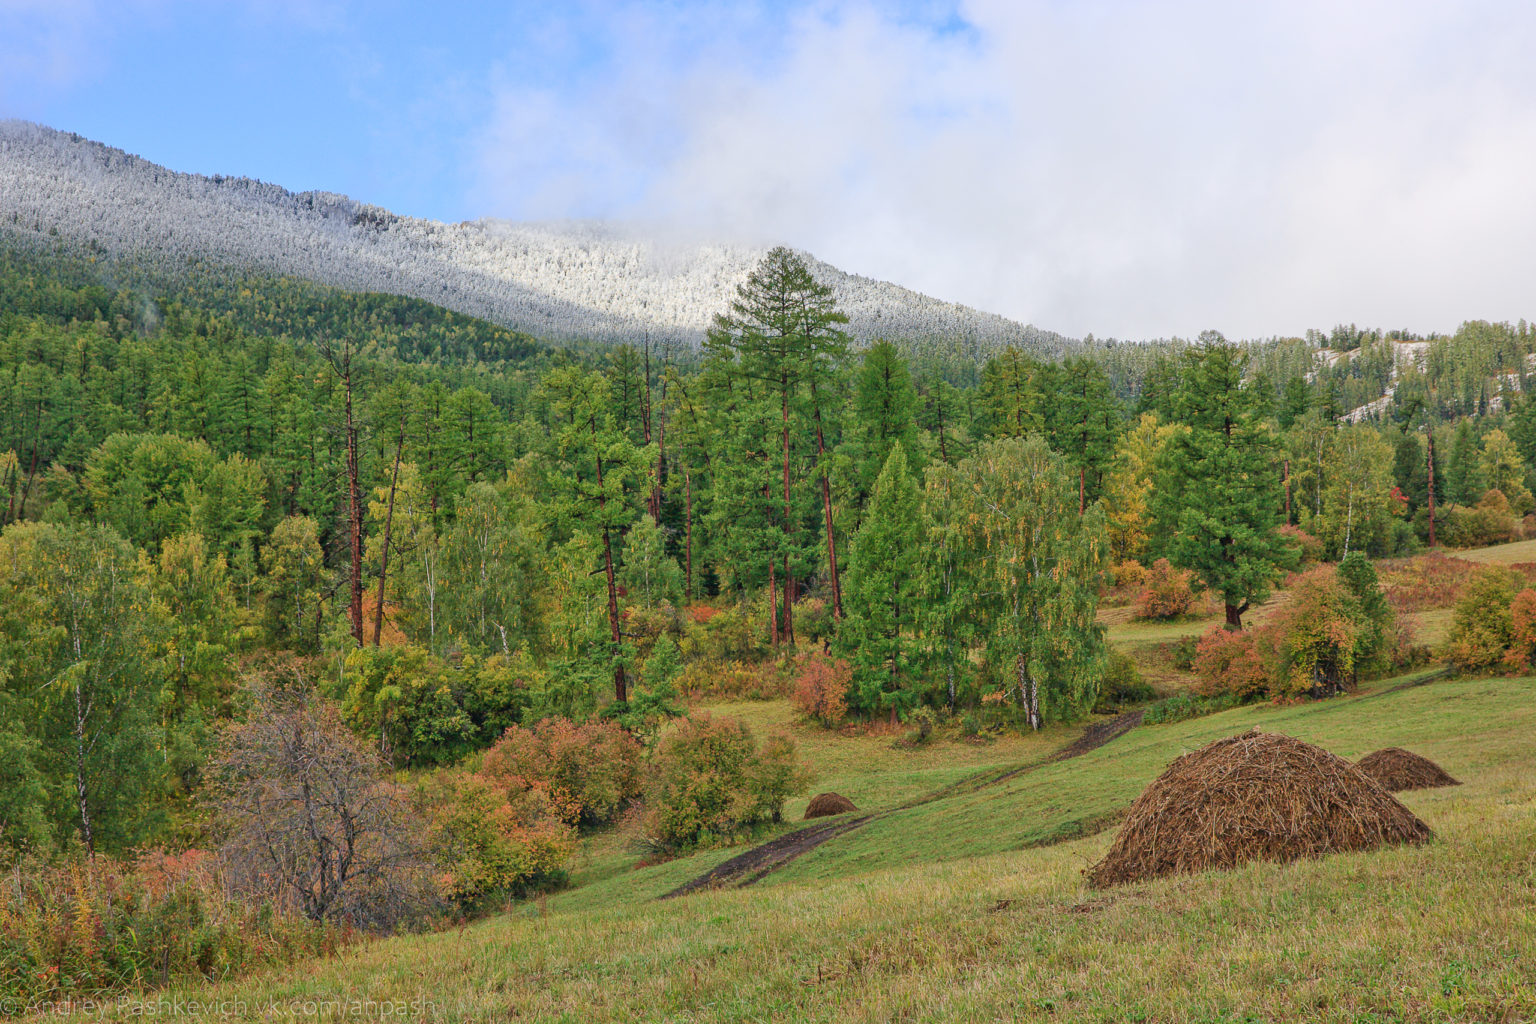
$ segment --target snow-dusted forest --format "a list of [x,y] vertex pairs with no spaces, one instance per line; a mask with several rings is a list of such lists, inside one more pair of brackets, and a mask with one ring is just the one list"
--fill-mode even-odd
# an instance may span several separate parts
[[[211,262],[246,271],[292,275],[354,290],[380,291],[413,296],[549,339],[633,340],[648,332],[654,340],[698,344],[713,314],[726,308],[737,286],[766,251],[764,247],[656,240],[634,229],[599,223],[530,224],[488,220],[452,224],[409,218],[332,193],[294,193],[253,179],[178,173],[87,139],[19,120],[0,122],[0,227],[24,236],[73,241],[111,259],[166,276],[183,273],[189,261]],[[986,351],[1010,344],[1056,353],[1067,339],[1003,318],[811,261],[817,277],[832,286],[855,339],[943,340],[945,347]]]

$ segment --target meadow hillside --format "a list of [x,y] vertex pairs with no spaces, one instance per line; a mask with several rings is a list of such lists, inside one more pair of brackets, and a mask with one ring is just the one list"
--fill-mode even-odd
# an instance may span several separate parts
[[[650,867],[604,873],[573,890],[458,930],[391,939],[236,984],[163,992],[162,1001],[210,1000],[245,1008],[236,1019],[261,1019],[262,1007],[369,1000],[412,1004],[429,1020],[689,1021],[1040,1020],[1127,1021],[1519,1021],[1536,1010],[1536,678],[1430,681],[1409,676],[1331,702],[1247,707],[1183,723],[1143,727],[1068,762],[1038,763],[1075,731],[1061,728],[1031,742],[978,747],[947,741],[917,752],[896,752],[872,737],[851,741],[838,758],[814,751],[830,782],[861,795],[861,811],[881,811],[907,801],[918,781],[939,787],[970,776],[976,784],[888,815],[828,843],[754,885],[662,900],[658,897],[731,851],[713,851]],[[1465,783],[1401,796],[1439,834],[1431,844],[1280,866],[1264,864],[1101,891],[1087,890],[1082,871],[1106,850],[1114,817],[1176,755],[1254,726],[1303,738],[1351,759],[1390,744],[1425,753]],[[1027,769],[989,784],[999,768]]]

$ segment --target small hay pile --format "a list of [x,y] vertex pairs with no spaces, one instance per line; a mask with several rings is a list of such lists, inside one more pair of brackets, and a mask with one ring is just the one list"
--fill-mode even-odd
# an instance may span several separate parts
[[1376,751],[1361,759],[1357,764],[1358,768],[1388,792],[1394,792],[1459,785],[1458,781],[1429,759],[1400,748],[1392,747]]
[[1168,875],[1226,868],[1257,859],[1285,862],[1334,852],[1368,850],[1384,845],[1422,842],[1433,836],[1432,830],[1349,762],[1325,750],[1284,735],[1254,731],[1212,743],[1178,759],[1135,800],[1107,856],[1087,872],[1090,887],[1101,888]]
[[835,793],[823,793],[811,798],[804,815],[804,820],[856,811],[857,807],[847,798]]

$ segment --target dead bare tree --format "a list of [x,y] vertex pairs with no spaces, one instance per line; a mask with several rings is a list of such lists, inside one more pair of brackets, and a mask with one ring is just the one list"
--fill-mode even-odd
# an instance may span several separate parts
[[385,764],[345,727],[334,707],[315,696],[294,672],[285,686],[260,685],[253,689],[250,715],[226,731],[210,774],[209,799],[223,838],[221,849],[227,879],[235,889],[295,908],[313,920],[347,921],[370,930],[389,931],[420,916],[430,908],[430,890],[420,838],[421,829],[400,789],[385,778]]

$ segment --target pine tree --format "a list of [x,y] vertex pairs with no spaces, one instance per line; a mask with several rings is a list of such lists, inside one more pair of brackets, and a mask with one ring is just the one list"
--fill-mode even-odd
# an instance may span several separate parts
[[917,484],[908,470],[904,447],[895,442],[875,483],[861,528],[855,537],[847,577],[846,600],[847,617],[838,629],[838,641],[853,668],[854,707],[869,713],[888,709],[894,714],[915,704],[921,695],[910,685],[919,650],[919,640],[912,635],[919,611],[926,555]]
[[1282,497],[1273,441],[1261,418],[1263,399],[1244,377],[1247,355],[1214,332],[1202,335],[1202,346],[1187,363],[1184,381],[1175,403],[1181,421],[1191,429],[1172,438],[1163,455],[1153,496],[1153,515],[1167,557],[1179,567],[1191,569],[1224,600],[1227,629],[1242,629],[1241,617],[1254,602],[1264,600],[1292,557],[1278,532]]

